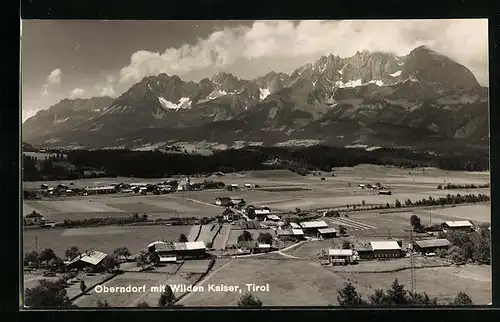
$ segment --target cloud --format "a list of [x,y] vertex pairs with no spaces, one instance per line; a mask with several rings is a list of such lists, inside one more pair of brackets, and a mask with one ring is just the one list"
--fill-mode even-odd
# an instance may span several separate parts
[[85,90],[81,88],[76,88],[72,90],[70,94],[70,98],[74,99],[75,98],[80,98],[85,94]]
[[94,88],[98,91],[100,96],[109,96],[111,97],[115,96],[114,84],[117,78],[113,75],[108,75],[105,82],[102,82],[95,85]]
[[61,75],[62,73],[60,68],[54,70],[48,75],[47,80],[47,84],[50,85],[59,85],[61,82]]
[[284,58],[303,56],[318,56],[332,53],[344,57],[353,55],[357,50],[383,51],[405,56],[411,49],[423,44],[463,64],[473,70],[479,79],[487,79],[488,44],[487,19],[458,19],[454,20],[436,19],[434,20],[338,21],[326,21],[312,20],[295,23],[290,21],[257,21],[250,27],[227,28],[215,31],[204,39],[198,39],[197,43],[176,48],[168,48],[163,53],[140,50],[132,55],[129,64],[120,70],[120,82],[137,81],[146,76],[162,73],[181,75],[209,68],[227,66],[235,63],[237,59]]

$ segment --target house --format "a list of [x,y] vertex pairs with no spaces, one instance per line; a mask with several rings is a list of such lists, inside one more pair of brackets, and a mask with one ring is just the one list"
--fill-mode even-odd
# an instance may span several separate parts
[[233,205],[231,198],[227,197],[217,197],[215,203],[216,205],[221,206],[228,207]]
[[256,217],[258,220],[263,221],[267,216],[271,214],[270,210],[266,209],[254,209],[254,213]]
[[319,232],[318,229],[323,229],[328,228],[328,225],[323,221],[307,221],[309,222],[304,222],[300,223],[300,225],[303,230],[305,235],[313,235],[317,236]]
[[253,251],[254,253],[258,253],[267,252],[273,250],[273,247],[269,244],[259,244],[261,243],[257,244],[256,249],[255,247]]
[[470,232],[474,230],[474,227],[472,223],[468,221],[445,221],[443,224],[443,232],[454,231],[461,231]]
[[246,204],[245,200],[241,198],[230,198],[232,203],[232,205],[234,205],[240,207],[244,207]]
[[293,240],[295,241],[304,239],[304,232],[300,229],[295,229],[291,228],[293,229],[277,229],[276,234],[280,240]]
[[416,241],[414,243],[414,250],[423,254],[435,253],[438,250],[447,249],[449,248],[451,244],[449,240],[445,239],[430,239],[426,240],[422,240]]
[[265,221],[269,221],[278,222],[280,221],[280,217],[276,215],[269,214],[265,216]]
[[206,247],[203,241],[190,242],[180,243],[174,243],[168,242],[158,241],[152,243],[148,245],[148,250],[152,253],[156,253],[160,258],[172,257],[176,256],[176,261],[177,259],[198,258],[206,256]]
[[290,224],[291,228],[295,229],[299,229],[301,228],[299,224],[292,222],[290,222]]
[[338,231],[334,228],[320,228],[322,229],[318,229],[318,237],[324,239],[333,238],[337,237],[337,235]]
[[329,249],[328,252],[328,259],[330,264],[335,265],[347,265],[351,263],[353,261],[354,251],[350,249]]
[[82,269],[86,267],[97,267],[107,256],[107,254],[99,251],[93,250],[88,251],[73,258],[69,263],[65,264],[68,269]]
[[361,259],[373,259],[374,255],[373,250],[370,244],[365,244],[363,245],[355,246],[355,249],[360,260]]
[[403,256],[402,244],[400,242],[393,240],[388,240],[386,241],[370,241],[370,245],[373,251],[373,258],[398,258]]
[[252,188],[253,187],[252,184],[250,184],[246,183],[245,185],[244,183],[245,188]]

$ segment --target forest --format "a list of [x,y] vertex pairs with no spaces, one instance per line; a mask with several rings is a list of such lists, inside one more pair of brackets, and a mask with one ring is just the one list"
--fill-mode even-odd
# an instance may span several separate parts
[[334,167],[350,167],[362,164],[387,165],[409,168],[420,167],[434,167],[446,170],[484,171],[489,169],[489,152],[476,150],[456,152],[431,153],[427,151],[416,151],[408,149],[383,148],[373,151],[358,149],[323,146],[296,148],[266,147],[224,150],[208,155],[185,154],[156,151],[106,150],[86,150],[52,151],[57,154],[41,160],[23,154],[23,181],[54,180],[72,180],[92,176],[153,178],[168,177],[178,174],[190,175],[199,174],[210,174],[214,172],[228,172],[269,169],[289,169],[302,175],[315,170],[329,171]]

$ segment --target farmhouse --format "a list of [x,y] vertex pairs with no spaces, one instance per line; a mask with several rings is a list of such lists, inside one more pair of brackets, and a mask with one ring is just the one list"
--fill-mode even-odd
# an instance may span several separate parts
[[373,250],[370,244],[365,245],[355,246],[355,249],[360,259],[372,259],[373,257]]
[[228,207],[233,205],[231,198],[227,197],[216,197],[216,199],[215,204],[221,206]]
[[300,223],[300,225],[303,230],[305,235],[318,235],[319,233],[318,229],[323,229],[328,228],[328,225],[323,221],[307,221],[309,222],[304,222]]
[[276,233],[279,239],[284,240],[295,240],[295,241],[304,239],[304,232],[300,229],[295,229],[291,228],[293,229],[278,229]]
[[390,241],[371,241],[370,244],[373,251],[373,258],[395,258],[402,257],[403,253],[402,248],[400,242],[394,240]]
[[206,247],[203,241],[192,242],[178,243],[170,243],[159,241],[160,242],[155,242],[148,245],[148,250],[157,254],[160,258],[164,258],[164,262],[167,258],[176,257],[176,261],[177,259],[198,258],[206,256]]
[[324,239],[332,238],[337,237],[337,230],[334,228],[321,228],[323,229],[318,229],[318,237]]
[[107,256],[107,254],[99,251],[94,250],[90,250],[82,254],[79,255],[66,264],[67,269],[72,269],[76,268],[78,269],[82,269],[86,267],[97,267]]
[[349,249],[329,249],[328,252],[328,259],[330,264],[335,265],[346,265],[350,264],[354,254],[353,250]]
[[467,221],[445,221],[443,224],[443,232],[454,231],[464,231],[469,232],[473,231],[474,226],[471,222]]
[[84,193],[89,194],[87,195],[96,194],[104,194],[115,193],[116,191],[115,187],[113,186],[105,186],[101,187],[86,187],[83,189]]
[[266,209],[255,209],[254,212],[255,215],[258,220],[262,221],[267,218],[267,216],[271,214],[270,210]]
[[414,249],[419,252],[423,254],[435,253],[438,249],[448,249],[451,244],[449,240],[445,239],[431,239],[429,240],[423,240],[415,241],[414,244]]

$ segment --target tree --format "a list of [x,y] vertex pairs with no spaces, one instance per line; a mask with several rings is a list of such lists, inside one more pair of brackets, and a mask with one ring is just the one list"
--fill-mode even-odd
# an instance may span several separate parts
[[85,292],[87,288],[85,283],[82,279],[80,283],[80,288],[82,293],[86,293]]
[[126,247],[122,247],[115,249],[113,252],[114,257],[118,258],[119,257],[120,257],[128,259],[128,258],[131,254],[128,248]]
[[150,306],[144,301],[138,304],[137,305],[136,307],[139,308],[146,308]]
[[102,300],[98,300],[97,305],[97,307],[101,307],[99,308],[106,307],[110,307],[109,302],[108,304],[107,300],[101,301]]
[[372,295],[369,295],[369,301],[371,305],[376,306],[390,306],[391,304],[389,298],[382,289],[376,289]]
[[342,245],[342,249],[350,249],[351,247],[351,243],[347,240],[343,240]]
[[247,216],[248,218],[253,220],[254,219],[256,218],[255,209],[253,208],[248,208],[247,211]]
[[41,280],[38,286],[31,288],[26,289],[25,294],[25,305],[31,308],[44,308],[65,307],[69,307],[73,306],[68,298],[66,290],[62,284],[57,282],[53,282],[48,280]]
[[412,215],[410,218],[410,222],[412,227],[414,231],[420,231],[422,230],[422,226],[421,221],[419,217],[415,215]]
[[250,294],[246,294],[241,296],[238,302],[238,306],[241,307],[262,307],[262,303],[260,299]]
[[448,250],[448,254],[451,261],[456,264],[463,264],[465,261],[466,260],[464,252],[459,246],[451,246]]
[[339,225],[338,227],[339,233],[342,237],[343,236],[346,234],[346,229],[343,225]]
[[473,305],[473,303],[471,299],[467,294],[463,292],[459,292],[455,298],[453,302],[453,305],[462,306],[468,306]]
[[141,266],[142,268],[149,263],[148,258],[148,256],[146,252],[145,251],[141,251],[138,255],[136,259],[137,265],[137,266]]
[[351,283],[352,282],[347,282],[342,290],[338,291],[338,295],[337,299],[341,307],[342,306],[357,306],[366,305],[366,301],[362,299],[360,295],[357,292],[355,288]]
[[188,239],[185,234],[181,234],[178,240],[178,241],[182,243],[187,242],[188,242]]
[[366,204],[365,200],[362,200],[362,205],[365,206]]
[[108,271],[112,271],[119,267],[120,265],[117,260],[115,256],[111,255],[107,255],[102,262],[102,267]]
[[38,267],[39,255],[36,251],[32,251],[30,252],[25,254],[24,261],[23,261],[25,266],[27,266],[31,264],[33,264]]
[[401,208],[402,204],[401,203],[397,198],[395,202],[395,207],[397,208]]
[[238,236],[238,242],[248,241],[252,241],[253,239],[251,233],[245,230],[245,232],[244,230],[240,236]]
[[404,288],[404,285],[400,284],[399,283],[397,279],[392,283],[391,287],[386,293],[391,303],[395,305],[404,305],[409,304],[408,293]]
[[52,259],[47,263],[50,268],[55,269],[59,268],[64,266],[64,264],[63,260],[58,257]]
[[259,243],[266,244],[272,244],[273,238],[271,234],[267,232],[263,233],[260,233],[257,240]]
[[158,305],[159,307],[172,306],[176,299],[175,295],[172,290],[170,286],[171,285],[166,285],[165,290],[160,296]]
[[73,246],[69,248],[65,251],[65,256],[66,258],[71,260],[75,258],[76,257],[81,254],[78,248],[79,247]]
[[39,259],[41,261],[45,261],[47,264],[51,259],[55,259],[57,257],[53,250],[49,248],[45,248],[40,254]]

